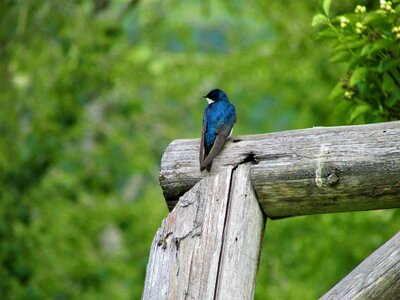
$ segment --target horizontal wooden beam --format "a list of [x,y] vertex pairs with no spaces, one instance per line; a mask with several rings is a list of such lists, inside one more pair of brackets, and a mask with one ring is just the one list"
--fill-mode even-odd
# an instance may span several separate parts
[[166,150],[161,161],[160,183],[170,210],[174,207],[177,199],[203,178],[219,172],[227,167],[236,166],[245,162],[253,162],[251,169],[251,179],[261,206],[267,216],[274,218],[312,214],[390,208],[400,207],[400,121],[375,124],[353,126],[323,127],[266,134],[242,136],[231,139],[214,162],[211,173],[199,172],[199,139],[173,141]]
[[346,300],[355,299],[399,299],[400,293],[400,231],[382,246],[378,249],[366,259],[342,280],[323,296],[319,300],[338,299]]

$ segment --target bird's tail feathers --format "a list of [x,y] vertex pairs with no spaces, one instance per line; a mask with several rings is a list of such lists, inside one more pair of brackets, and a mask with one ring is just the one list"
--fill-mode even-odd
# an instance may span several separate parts
[[221,151],[227,140],[227,137],[222,135],[217,135],[214,143],[213,146],[208,154],[205,158],[201,163],[200,169],[201,171],[205,169],[210,170],[213,160]]

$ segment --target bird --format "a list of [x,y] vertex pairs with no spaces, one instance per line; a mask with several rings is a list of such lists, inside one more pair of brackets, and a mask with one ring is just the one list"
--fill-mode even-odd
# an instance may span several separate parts
[[207,100],[208,104],[204,112],[202,123],[202,134],[199,153],[200,169],[201,173],[205,168],[209,173],[214,159],[221,151],[230,136],[232,132],[234,123],[237,121],[236,111],[234,105],[230,103],[228,96],[225,92],[217,88],[210,91],[207,95],[202,97]]

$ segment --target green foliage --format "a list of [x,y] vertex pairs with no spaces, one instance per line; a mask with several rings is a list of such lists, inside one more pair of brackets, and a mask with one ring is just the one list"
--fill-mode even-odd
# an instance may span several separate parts
[[[199,138],[203,110],[206,104],[201,96],[214,87],[224,88],[237,108],[238,118],[234,134],[252,134],[323,125],[339,125],[345,122],[344,113],[339,109],[332,115],[336,102],[324,100],[344,66],[326,64],[329,49],[323,42],[313,40],[310,21],[318,5],[318,1],[274,1],[270,3],[243,1],[60,1],[6,1],[0,1],[0,292],[1,299],[140,299],[150,244],[156,231],[167,211],[157,179],[161,156],[168,143],[177,138]],[[397,212],[379,212],[299,218],[268,223],[256,294],[259,299],[315,298],[343,276],[370,251],[393,234],[400,221]],[[321,273],[316,271],[322,255],[330,275],[327,280],[321,281]],[[315,22],[327,22],[326,14],[337,11],[325,1],[324,12]],[[380,67],[384,73],[393,66],[388,62]],[[382,84],[389,88],[392,82],[387,77]],[[357,77],[368,76],[360,71]],[[344,93],[339,85],[337,93]]]
[[350,122],[367,122],[400,119],[400,1],[380,1],[380,8],[372,10],[367,10],[366,6],[357,5],[353,13],[348,13],[335,17],[329,17],[330,0],[323,0],[321,12],[314,16],[312,25],[321,27],[318,37],[325,40],[331,40],[336,53],[331,57],[331,62],[340,62],[345,64],[347,71],[333,90],[329,97],[332,101],[342,98],[348,101],[347,108]]
[[[369,255],[389,238],[397,232],[399,227],[399,212],[393,211],[384,211],[358,212],[299,217],[267,222],[264,246],[260,264],[256,293],[256,299],[318,299]],[[382,236],[382,224],[384,224],[386,237]]]

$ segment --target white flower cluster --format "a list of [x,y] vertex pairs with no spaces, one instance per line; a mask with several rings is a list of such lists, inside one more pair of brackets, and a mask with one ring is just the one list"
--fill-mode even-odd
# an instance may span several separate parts
[[354,30],[359,34],[360,34],[364,31],[366,27],[360,22],[357,22],[355,25],[356,29]]
[[355,9],[355,13],[362,14],[366,13],[366,8],[365,6],[357,5]]
[[342,16],[341,18],[340,16],[340,26],[341,28],[345,28],[348,24],[350,22],[349,19],[345,18],[347,17]]
[[398,40],[400,40],[400,26],[396,26],[398,27],[393,27],[392,30],[392,32],[396,34],[396,35],[395,39]]
[[355,92],[349,91],[345,91],[344,96],[346,99],[351,99],[353,97],[354,93]]
[[380,7],[381,9],[391,13],[395,13],[395,11],[392,7],[392,3],[391,1],[381,0],[380,1]]

